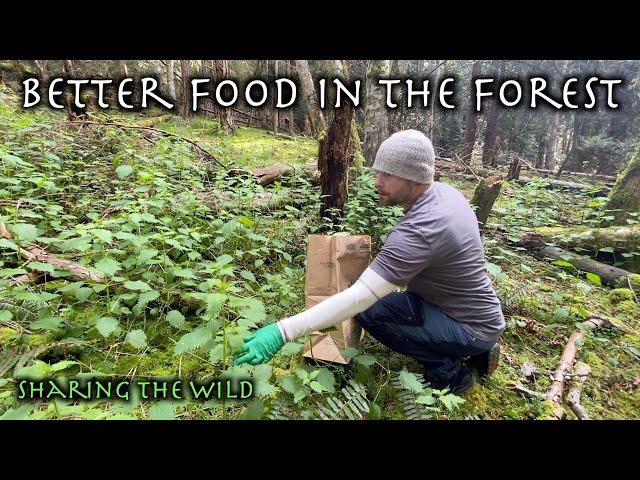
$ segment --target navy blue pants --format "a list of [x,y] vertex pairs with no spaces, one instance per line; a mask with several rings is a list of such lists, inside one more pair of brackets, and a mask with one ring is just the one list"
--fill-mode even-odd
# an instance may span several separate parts
[[480,354],[489,350],[497,342],[478,340],[461,327],[460,323],[417,294],[406,292],[394,292],[384,297],[368,309],[356,316],[364,329],[376,339],[396,352],[413,358],[425,366],[425,379],[446,383],[458,374],[462,365],[461,358]]

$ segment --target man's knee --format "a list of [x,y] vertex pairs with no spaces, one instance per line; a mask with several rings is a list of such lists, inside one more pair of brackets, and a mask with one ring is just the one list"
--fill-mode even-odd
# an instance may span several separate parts
[[394,292],[377,301],[370,308],[359,314],[355,317],[365,329],[372,329],[386,324],[399,323],[413,323],[406,321],[406,317],[410,317],[413,321],[421,322],[417,319],[413,319],[414,312],[409,303],[409,300],[405,292]]

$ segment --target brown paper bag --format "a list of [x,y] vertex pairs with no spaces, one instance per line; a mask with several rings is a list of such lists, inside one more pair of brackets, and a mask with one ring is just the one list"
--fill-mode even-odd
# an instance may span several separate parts
[[[305,296],[307,309],[327,298],[349,287],[355,282],[370,263],[371,249],[371,237],[367,235],[338,235],[333,236],[321,235],[309,235],[308,240]],[[304,357],[344,364],[348,364],[350,359],[343,357],[340,351],[346,348],[357,346],[361,340],[364,332],[358,322],[351,317],[335,327],[328,333],[315,332],[310,334],[310,341],[306,343]]]

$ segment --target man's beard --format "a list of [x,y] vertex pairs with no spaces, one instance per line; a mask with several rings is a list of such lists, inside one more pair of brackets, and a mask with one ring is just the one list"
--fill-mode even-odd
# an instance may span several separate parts
[[379,201],[382,207],[388,207],[397,205],[401,204],[399,200],[393,197],[387,196],[389,195],[381,196],[379,194]]

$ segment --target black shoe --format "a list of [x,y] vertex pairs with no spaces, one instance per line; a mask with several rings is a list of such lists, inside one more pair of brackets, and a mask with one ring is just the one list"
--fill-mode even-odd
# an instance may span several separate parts
[[470,369],[465,365],[463,363],[458,373],[452,378],[446,381],[430,377],[425,368],[424,380],[428,382],[430,387],[436,389],[441,390],[445,388],[449,388],[450,392],[458,395],[463,393],[472,387],[475,383],[473,375]]
[[476,370],[480,378],[484,378],[494,372],[497,368],[499,362],[500,352],[500,347],[497,342],[490,350],[479,355],[470,357],[467,363]]

